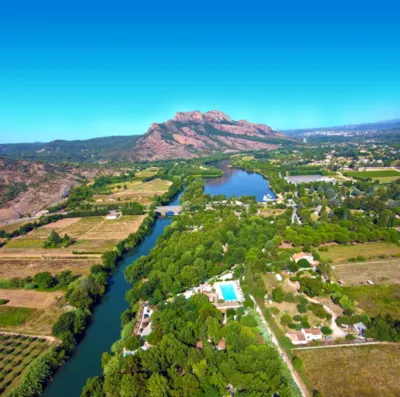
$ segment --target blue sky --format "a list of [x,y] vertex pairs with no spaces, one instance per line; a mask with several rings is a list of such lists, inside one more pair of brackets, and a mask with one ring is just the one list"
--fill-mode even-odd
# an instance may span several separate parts
[[92,1],[78,0],[36,1],[0,0],[0,142],[24,142],[60,139],[84,139],[98,136],[140,134],[145,132],[151,123],[168,120],[178,111],[219,109],[234,118],[269,124],[276,129],[315,127],[374,121],[400,117],[400,4],[395,1],[287,1],[283,0],[209,1]]

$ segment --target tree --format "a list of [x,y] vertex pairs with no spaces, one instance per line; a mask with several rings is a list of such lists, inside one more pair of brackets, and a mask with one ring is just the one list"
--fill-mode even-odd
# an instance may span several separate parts
[[298,371],[302,369],[303,363],[300,357],[296,356],[294,356],[292,362],[293,366],[296,371]]
[[100,376],[96,376],[88,379],[83,389],[80,397],[104,397],[105,395],[103,391],[103,380]]
[[321,332],[325,335],[330,335],[334,332],[333,331],[330,327],[326,326],[322,326],[321,328]]
[[281,287],[277,287],[272,290],[272,297],[274,301],[279,303],[283,302],[283,301],[285,294],[282,288]]
[[288,314],[284,314],[281,318],[281,320],[280,321],[283,326],[287,326],[292,323],[292,319],[290,315]]
[[55,283],[53,278],[51,274],[48,272],[39,272],[41,273],[37,273],[33,278],[33,280],[38,286],[38,288],[43,289],[49,289],[53,287]]

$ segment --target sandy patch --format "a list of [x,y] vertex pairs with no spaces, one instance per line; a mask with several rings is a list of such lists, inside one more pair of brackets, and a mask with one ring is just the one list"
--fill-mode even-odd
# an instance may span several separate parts
[[21,307],[37,309],[44,309],[52,305],[59,298],[63,296],[63,293],[59,291],[53,292],[45,292],[22,290],[16,290],[0,289],[0,299],[6,299],[10,301],[5,306]]

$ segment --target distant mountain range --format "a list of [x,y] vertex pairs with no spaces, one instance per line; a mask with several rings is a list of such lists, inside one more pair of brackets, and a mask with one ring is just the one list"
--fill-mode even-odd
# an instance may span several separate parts
[[165,122],[152,124],[144,135],[121,136],[114,136],[84,140],[66,141],[60,140],[44,143],[0,144],[0,156],[28,160],[68,161],[79,162],[120,161],[160,160],[167,159],[189,158],[216,153],[236,152],[261,149],[273,149],[284,143],[288,143],[288,138],[281,133],[272,130],[269,126],[262,124],[255,124],[244,120],[234,121],[227,115],[219,111],[214,110],[203,114],[198,111],[177,113],[174,118]]
[[284,130],[283,133],[289,136],[293,136],[302,134],[307,132],[328,131],[349,131],[347,132],[355,131],[378,130],[400,129],[400,119],[391,119],[393,120],[388,120],[376,122],[368,123],[355,124],[339,126],[330,127],[308,128],[298,129]]

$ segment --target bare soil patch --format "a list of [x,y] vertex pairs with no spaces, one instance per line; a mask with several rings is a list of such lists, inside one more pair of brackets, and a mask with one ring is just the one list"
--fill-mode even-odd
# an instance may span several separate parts
[[36,309],[45,309],[53,305],[55,301],[63,296],[63,294],[61,291],[49,292],[43,292],[28,290],[24,290],[20,289],[16,290],[6,289],[0,289],[0,299],[5,299],[10,301],[3,306],[22,307]]

